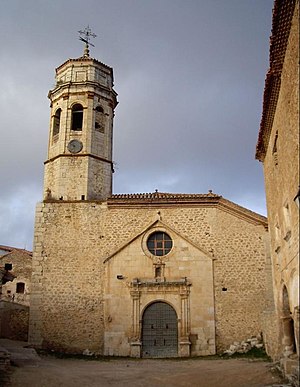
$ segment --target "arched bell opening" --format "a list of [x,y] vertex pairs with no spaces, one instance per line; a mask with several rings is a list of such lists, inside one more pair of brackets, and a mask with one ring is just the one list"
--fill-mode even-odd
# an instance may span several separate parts
[[80,104],[76,104],[72,106],[72,120],[71,129],[74,131],[82,131],[83,125],[83,106]]

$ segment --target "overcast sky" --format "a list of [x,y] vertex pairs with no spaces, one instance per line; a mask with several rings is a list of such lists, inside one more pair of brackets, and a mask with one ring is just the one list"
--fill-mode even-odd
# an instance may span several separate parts
[[0,18],[1,46],[0,76],[1,138],[0,165],[0,244],[32,249],[35,204],[42,199],[43,163],[46,159],[50,112],[47,94],[54,85],[55,68],[67,59],[80,57],[84,50],[76,32],[89,24],[98,37],[92,41],[96,46],[91,48],[91,56],[114,68],[115,86],[119,102],[116,111],[114,130],[114,159],[116,166],[114,177],[114,193],[152,192],[156,189],[162,192],[205,193],[210,189],[226,198],[261,214],[266,214],[262,166],[255,158],[255,150],[262,110],[262,100],[265,76],[267,71],[273,0],[44,0],[2,0]]

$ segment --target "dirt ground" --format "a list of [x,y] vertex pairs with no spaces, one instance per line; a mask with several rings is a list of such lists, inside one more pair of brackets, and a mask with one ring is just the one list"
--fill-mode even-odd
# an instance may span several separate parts
[[175,360],[148,360],[114,359],[108,361],[98,360],[70,359],[60,359],[50,356],[43,356],[38,363],[30,364],[22,364],[17,367],[13,367],[10,376],[10,381],[7,385],[13,387],[75,387],[79,386],[96,387],[116,386],[121,387],[125,386],[136,387],[169,387],[173,386],[192,387],[235,387],[284,386],[278,374],[272,372],[272,363],[263,361],[244,359],[215,360],[199,359]]

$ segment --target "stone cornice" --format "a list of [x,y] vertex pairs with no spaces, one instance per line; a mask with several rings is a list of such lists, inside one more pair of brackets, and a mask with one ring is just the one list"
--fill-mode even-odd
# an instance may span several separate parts
[[[70,95],[81,95],[93,93],[94,95],[102,98],[108,101],[113,103],[114,108],[118,105],[117,97],[118,95],[116,91],[106,86],[102,85],[98,82],[90,81],[81,81],[77,82],[73,81],[69,81],[58,85],[53,89],[48,92],[48,97],[53,104],[62,97],[64,98]],[[77,90],[78,86],[90,87],[92,90],[81,91]],[[95,89],[100,89],[104,91],[108,95],[103,96],[95,91]],[[55,98],[52,97],[59,92],[59,96]],[[64,94],[64,89],[68,90]]]
[[105,68],[111,72],[112,74],[113,70],[110,66],[109,66],[93,58],[89,57],[81,57],[73,59],[71,58],[70,58],[56,68],[56,74],[63,67],[69,63],[76,62],[80,62],[94,64],[99,65]]
[[81,157],[89,157],[102,161],[106,162],[112,165],[113,165],[113,162],[104,158],[88,153],[84,153],[82,154],[60,154],[49,159],[44,162],[45,165],[61,157],[68,157],[72,158]]
[[236,204],[226,199],[222,198],[221,198],[218,204],[220,208],[221,209],[238,217],[243,219],[247,218],[250,222],[263,225],[267,230],[268,228],[268,221],[266,217]]

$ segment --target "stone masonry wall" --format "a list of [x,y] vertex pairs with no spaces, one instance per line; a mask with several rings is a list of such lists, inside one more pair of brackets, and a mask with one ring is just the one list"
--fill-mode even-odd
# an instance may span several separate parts
[[[299,1],[297,1],[284,62],[281,78],[281,86],[268,147],[264,163],[264,169],[268,214],[271,243],[271,253],[273,270],[276,311],[278,318],[283,316],[283,309],[282,298],[284,284],[287,289],[289,297],[289,305],[292,316],[299,305],[299,210],[293,199],[298,191],[299,179]],[[280,349],[278,348],[271,353],[273,358],[280,356]],[[278,321],[281,332],[280,345],[282,340],[282,324]],[[278,341],[278,333],[274,330],[274,340]]]
[[[133,237],[147,228],[157,217],[157,210],[160,210],[162,221],[180,235],[214,256],[214,280],[217,351],[225,349],[231,342],[246,339],[261,332],[262,328],[261,314],[264,308],[264,236],[266,232],[262,225],[258,225],[217,208],[209,208],[204,205],[194,206],[183,206],[177,205],[161,207],[150,206],[125,208],[107,207],[106,203],[81,202],[73,203],[60,202],[38,204],[36,218],[35,244],[33,258],[32,297],[29,339],[31,343],[72,352],[81,352],[86,349],[98,353],[103,353],[104,343],[104,284],[106,284],[104,259],[126,244]],[[226,287],[227,291],[221,290]]]
[[27,341],[28,337],[29,315],[29,306],[4,301],[0,301],[0,337],[15,340]]
[[216,329],[218,350],[222,350],[234,341],[241,341],[253,335],[258,336],[262,331],[261,313],[265,308],[265,293],[266,281],[265,264],[264,235],[266,233],[263,226],[255,226],[246,222],[240,222],[233,216],[220,211],[213,227],[216,229],[215,234],[217,236],[214,251],[216,259],[215,264],[215,292],[217,325]]

